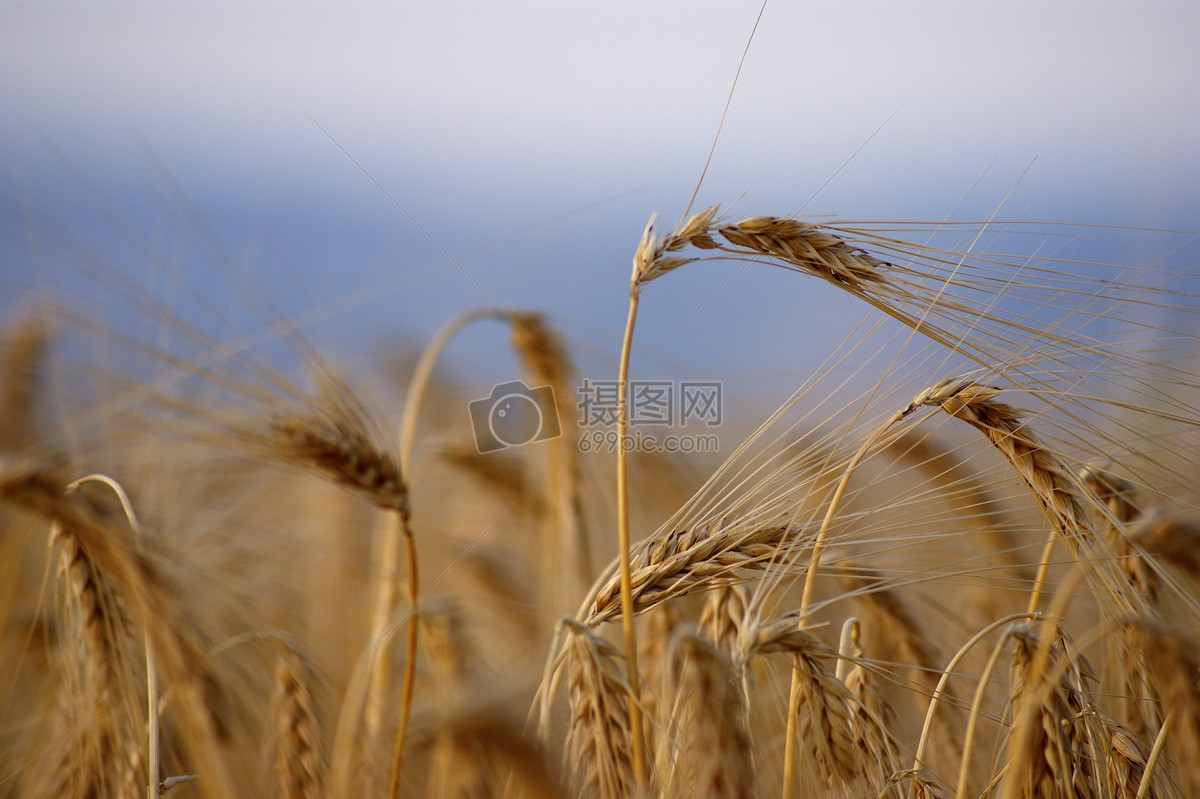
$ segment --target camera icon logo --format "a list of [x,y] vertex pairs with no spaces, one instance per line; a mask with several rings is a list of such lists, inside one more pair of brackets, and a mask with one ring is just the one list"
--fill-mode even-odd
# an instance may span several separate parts
[[530,389],[521,379],[495,385],[488,397],[469,402],[469,412],[477,449],[482,454],[559,437],[562,432],[552,387],[548,385]]

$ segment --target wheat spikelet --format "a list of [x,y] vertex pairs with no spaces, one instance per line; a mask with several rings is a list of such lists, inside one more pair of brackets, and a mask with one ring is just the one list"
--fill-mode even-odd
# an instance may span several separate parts
[[743,585],[724,585],[707,592],[700,616],[699,626],[702,632],[721,650],[728,653],[735,653],[749,609],[749,599],[747,587]]
[[719,207],[713,206],[693,215],[676,230],[660,239],[654,235],[655,216],[651,216],[633,257],[634,267],[632,283],[635,291],[645,284],[695,259],[668,255],[689,246],[707,250],[715,249],[718,245],[709,232]]
[[567,619],[564,623],[568,635],[565,650],[568,674],[568,694],[571,716],[566,749],[573,771],[573,780],[579,795],[601,799],[616,799],[630,796],[634,788],[628,708],[629,687],[623,673],[622,657],[610,643],[592,634],[586,626]]
[[[648,540],[640,544],[631,555],[631,584],[635,613],[641,613],[670,598],[679,597],[697,590],[704,590],[745,581],[750,573],[761,570],[769,563],[778,561],[784,548],[793,545],[797,537],[796,529],[782,526],[745,529],[713,525],[674,532],[662,538]],[[585,620],[589,627],[614,618],[620,613],[620,584],[616,578],[610,578],[599,590],[587,613]]]
[[[1139,790],[1146,778],[1147,756],[1132,735],[1115,725],[1110,725],[1110,740],[1106,768],[1106,774],[1109,791],[1114,799],[1138,799]],[[1166,796],[1163,785],[1157,775],[1151,775],[1149,784],[1144,797],[1151,798]]]
[[1030,489],[1056,531],[1078,552],[1081,539],[1091,526],[1085,507],[1087,502],[1073,476],[1058,457],[1043,445],[1021,420],[1022,413],[1011,406],[993,401],[1002,389],[979,384],[969,379],[951,378],[940,382],[918,395],[909,405],[906,413],[920,406],[936,407],[982,432],[1010,463],[1017,474]]
[[1091,669],[1078,656],[1059,666],[1066,654],[1056,645],[1051,645],[1049,661],[1041,665],[1041,673],[1036,673],[1035,661],[1039,642],[1031,624],[1012,627],[1014,646],[1010,700],[1013,722],[1008,751],[1007,796],[1036,797],[1040,799],[1103,796],[1103,789],[1099,780],[1098,764],[1107,760],[1105,749],[1109,747],[1109,737],[1088,727],[1096,721],[1086,681]]
[[394,458],[372,444],[359,419],[314,413],[309,415],[280,416],[271,422],[271,442],[281,462],[307,466],[333,482],[356,491],[381,508],[407,514],[407,491],[397,463]]
[[739,647],[740,662],[747,663],[755,656],[776,652],[792,654],[799,700],[797,729],[803,753],[815,775],[828,790],[882,788],[888,775],[877,758],[878,754],[895,745],[878,718],[868,712],[860,714],[861,704],[844,684],[822,664],[836,654],[809,632],[798,629],[796,616],[788,615],[769,622],[759,622],[747,628]]
[[686,634],[676,637],[672,643],[671,664],[676,710],[672,713],[673,727],[683,741],[676,755],[680,766],[675,774],[676,796],[702,796],[711,799],[751,799],[755,794],[755,772],[744,697],[732,663],[727,655],[699,636]]
[[278,799],[316,799],[322,795],[326,769],[322,749],[319,719],[313,693],[316,677],[310,665],[296,650],[288,647],[278,657],[274,673],[275,691],[272,701],[272,716],[275,722],[270,749],[274,762],[275,789]]

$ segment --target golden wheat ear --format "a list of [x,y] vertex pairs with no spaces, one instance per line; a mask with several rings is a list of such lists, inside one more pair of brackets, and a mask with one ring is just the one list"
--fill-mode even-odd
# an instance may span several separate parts
[[435,716],[421,723],[415,731],[414,744],[418,755],[430,754],[430,777],[424,795],[441,799],[480,799],[510,797],[521,799],[564,799],[579,795],[568,790],[561,775],[540,746],[522,733],[520,725],[510,714],[508,704],[493,695],[472,695],[440,707]]
[[316,799],[324,795],[327,766],[320,715],[314,695],[319,683],[315,670],[303,655],[294,648],[286,647],[277,658],[274,674],[275,689],[272,702],[273,731],[268,737],[275,781],[276,796],[280,799]]
[[669,657],[674,700],[669,729],[676,748],[668,760],[676,765],[674,774],[660,776],[666,793],[682,796],[691,793],[719,799],[748,799],[756,795],[756,773],[748,724],[748,712],[739,676],[728,654],[718,649],[704,638],[691,633],[674,636]]
[[[93,678],[85,683],[96,685],[111,696],[128,696],[145,682],[143,674],[130,671],[137,657],[116,657],[112,644],[122,638],[112,623],[128,614],[133,624],[145,630],[164,683],[171,685],[179,712],[174,716],[190,767],[206,775],[202,792],[212,798],[234,790],[229,764],[230,708],[227,695],[211,668],[205,643],[176,602],[180,593],[154,561],[136,545],[128,525],[113,522],[106,508],[78,493],[70,496],[61,466],[30,460],[0,459],[0,500],[18,505],[51,521],[52,543],[59,548],[72,594],[77,597],[91,653],[88,657]],[[140,710],[131,709],[141,701],[129,703],[119,715],[133,718],[139,739],[144,728]],[[109,761],[129,764],[129,754],[140,749],[130,736],[121,758]],[[104,737],[89,736],[85,746],[95,747]],[[146,766],[138,763],[131,774],[144,773]]]
[[[635,550],[631,558],[633,607],[635,613],[642,613],[664,601],[691,593],[746,581],[769,566],[785,562],[784,552],[798,541],[802,531],[787,526],[751,527],[732,525],[711,524],[644,541]],[[621,613],[621,581],[617,576],[597,586],[596,597],[590,604],[585,620],[590,627],[617,618]]]
[[[1200,686],[1195,675],[1200,674],[1200,648],[1190,631],[1174,630],[1158,621],[1150,619],[1133,619],[1128,624],[1132,639],[1145,656],[1151,678],[1151,689],[1163,708],[1166,717],[1158,737],[1177,765],[1177,770],[1171,776],[1183,785],[1187,795],[1200,795],[1200,771],[1194,765],[1200,761]],[[1161,745],[1156,740],[1155,750]]]
[[616,799],[633,795],[636,784],[633,771],[628,708],[630,688],[625,678],[623,658],[613,645],[593,634],[587,626],[570,620],[564,620],[567,639],[564,650],[568,677],[567,691],[571,714],[566,742],[566,751],[573,773],[573,784],[579,795],[596,799]]
[[1106,762],[1109,737],[1093,708],[1088,680],[1091,670],[1085,661],[1070,657],[1064,645],[1050,644],[1047,659],[1039,658],[1039,641],[1032,624],[1015,627],[1011,636],[1014,646],[1010,687],[1010,706],[1013,723],[1009,738],[1002,795],[1008,797],[1031,796],[1103,796],[1105,791],[1100,764]]
[[[891,774],[878,759],[878,753],[895,750],[895,741],[880,719],[870,713],[860,714],[859,709],[866,710],[842,681],[825,665],[838,654],[811,633],[798,627],[799,616],[788,615],[769,621],[760,621],[748,627],[741,640],[739,659],[744,664],[765,654],[784,653],[791,655],[797,695],[796,711],[798,718],[794,728],[798,737],[798,758],[793,767],[815,776],[827,792],[866,791],[876,793],[885,789]],[[784,785],[796,785],[796,776],[784,774]]]

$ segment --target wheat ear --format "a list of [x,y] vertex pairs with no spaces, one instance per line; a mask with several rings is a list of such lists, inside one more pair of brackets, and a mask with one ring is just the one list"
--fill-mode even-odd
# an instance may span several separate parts
[[[868,747],[878,747],[869,750],[866,755],[881,765],[881,775],[890,782],[899,771],[899,755],[896,741],[889,735],[878,736],[872,733],[877,724],[887,730],[895,720],[897,714],[882,694],[876,674],[869,670],[861,640],[861,629],[858,619],[851,617],[843,625],[836,677],[843,682],[857,702],[851,720],[857,738]],[[897,783],[880,792],[880,797],[890,795],[898,799],[902,794]]]
[[896,744],[880,718],[870,712],[835,674],[830,673],[823,663],[837,654],[808,632],[798,627],[799,614],[792,614],[767,622],[759,622],[748,627],[739,647],[739,658],[744,664],[759,655],[775,652],[787,653],[793,657],[793,673],[800,672],[797,734],[806,743],[809,760],[828,790],[857,789],[878,791],[888,775],[883,773],[884,764],[879,761],[878,753],[895,750]]
[[588,585],[594,577],[580,490],[582,465],[580,461],[579,432],[573,387],[570,383],[574,368],[563,340],[547,323],[542,314],[522,313],[513,316],[512,343],[532,387],[549,386],[552,392],[554,411],[558,418],[560,434],[542,443],[546,461],[545,498],[542,503],[544,535],[541,583],[549,593],[547,606],[556,617],[569,610],[569,604],[579,602],[578,587]]
[[[145,657],[147,680],[147,721],[148,783],[146,787],[148,799],[156,799],[160,792],[159,787],[161,768],[160,729],[158,705],[159,697],[158,676],[150,633],[148,629],[144,632]],[[141,527],[135,511],[124,488],[112,478],[102,474],[92,474],[71,482],[67,488],[68,492],[74,492],[80,485],[90,482],[99,482],[109,487],[117,497],[128,522],[139,544],[141,540]]]
[[1060,538],[1066,541],[1077,554],[1090,524],[1085,508],[1087,500],[1073,476],[1063,463],[1033,435],[1021,420],[1021,412],[1010,406],[993,400],[1003,389],[979,384],[972,379],[952,378],[937,383],[916,397],[909,406],[912,410],[921,406],[936,407],[979,430],[1007,459],[1016,473],[1027,486],[1050,522],[1051,532],[1042,554],[1028,612],[1037,611],[1045,582],[1055,541]]
[[[133,610],[151,636],[155,658],[173,684],[183,709],[180,722],[188,728],[183,740],[204,773],[202,791],[211,798],[235,794],[223,747],[229,733],[222,717],[224,696],[208,668],[204,646],[196,639],[193,629],[179,615],[163,576],[145,554],[138,551],[129,540],[129,531],[109,522],[104,511],[81,496],[67,497],[66,482],[56,468],[32,462],[17,462],[0,460],[0,500],[12,502],[51,520],[68,548],[68,564],[86,568],[93,588],[106,584]],[[103,583],[94,581],[102,574]]]
[[0,340],[0,449],[14,450],[19,446],[21,439],[33,432],[36,407],[35,398],[38,385],[38,369],[46,348],[48,330],[41,321],[31,317],[5,330]]
[[1200,796],[1200,771],[1194,767],[1200,760],[1200,682],[1196,679],[1200,671],[1200,648],[1192,637],[1184,632],[1170,629],[1158,622],[1145,619],[1133,619],[1126,625],[1145,653],[1153,680],[1152,684],[1164,708],[1169,708],[1163,727],[1170,727],[1165,739],[1182,767],[1179,772],[1188,796]]
[[642,542],[633,554],[628,582],[612,577],[599,585],[594,599],[585,605],[584,621],[591,626],[610,620],[623,612],[625,589],[629,594],[630,612],[639,614],[667,600],[695,592],[745,582],[751,575],[780,560],[781,552],[794,544],[800,534],[797,528],[782,526],[744,528],[713,523],[688,530],[675,531],[663,537]]
[[622,799],[633,794],[638,785],[633,769],[631,748],[632,742],[628,709],[631,689],[620,663],[621,657],[615,647],[592,633],[586,626],[572,620],[564,620],[563,625],[568,637],[564,649],[568,674],[568,698],[571,710],[571,719],[567,739],[567,748],[575,775],[575,783],[580,794],[598,799]]
[[674,638],[670,657],[677,711],[672,715],[687,743],[679,759],[687,779],[687,792],[715,799],[751,799],[755,794],[755,773],[743,691],[728,655],[698,635],[686,634]]
[[323,795],[325,764],[321,748],[319,720],[313,693],[316,678],[311,667],[293,647],[286,647],[277,659],[275,671],[275,691],[272,701],[275,724],[272,747],[276,788],[279,799],[316,799]]
[[[1011,698],[1013,725],[1011,730],[1003,796],[1091,797],[1105,794],[1098,765],[1107,761],[1111,752],[1111,735],[1091,703],[1088,682],[1092,679],[1090,666],[1063,637],[1061,647],[1039,641],[1031,625],[1018,625],[1013,632],[1014,647]],[[1049,657],[1043,658],[1040,651],[1048,651]]]

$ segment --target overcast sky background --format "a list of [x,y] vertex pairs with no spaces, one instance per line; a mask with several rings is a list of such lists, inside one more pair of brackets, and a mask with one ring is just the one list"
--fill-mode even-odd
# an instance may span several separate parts
[[[315,335],[335,349],[424,339],[456,312],[497,303],[548,312],[586,359],[615,351],[625,316],[630,258],[651,211],[674,223],[696,185],[759,3],[707,3],[0,3],[0,313],[11,314],[40,290],[64,290],[99,303],[71,271],[108,258],[135,281],[166,283],[150,264],[160,254],[234,319],[254,300],[220,264],[207,233],[287,315],[346,304]],[[1006,199],[1001,217],[1200,231],[1200,91],[1200,8],[1194,3],[774,2],[763,13],[697,206],[737,201],[736,214],[830,214],[849,219],[983,219]],[[694,266],[647,287],[638,332],[642,375],[671,362],[687,373],[737,380],[744,394],[779,402],[864,312],[830,288],[773,269],[722,264]],[[1144,263],[1182,242],[1151,234],[1095,232],[1093,258]],[[482,330],[451,349],[452,363],[499,381],[512,369]],[[1196,266],[1185,250],[1179,268]]]

